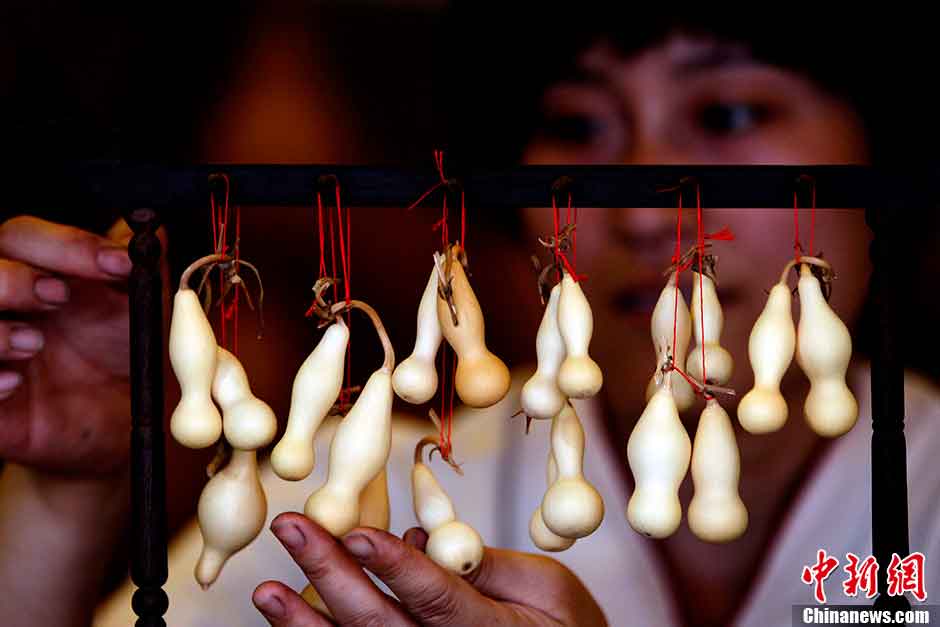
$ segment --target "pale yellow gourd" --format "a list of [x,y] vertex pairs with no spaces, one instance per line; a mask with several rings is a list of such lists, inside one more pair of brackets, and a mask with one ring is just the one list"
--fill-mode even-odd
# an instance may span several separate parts
[[223,432],[227,441],[233,448],[245,450],[255,450],[268,445],[274,438],[277,428],[277,421],[273,411],[265,402],[255,397],[250,388],[246,373],[238,359],[231,353],[222,347],[218,347],[216,372],[212,384],[212,396],[222,409],[223,425]]
[[[714,282],[709,276],[692,271],[693,288],[690,311],[692,332],[695,342],[686,362],[686,372],[695,379],[704,383],[719,385],[724,385],[732,378],[734,362],[731,354],[719,344],[724,321],[722,309],[716,291]],[[705,374],[708,380],[703,380],[702,363],[703,349],[705,356]]]
[[593,331],[593,316],[589,303],[578,282],[563,269],[558,307],[558,326],[565,348],[565,356],[558,373],[558,387],[566,397],[579,399],[588,398],[597,394],[603,384],[603,376],[600,368],[589,355],[588,351]]
[[454,244],[449,251],[450,285],[456,310],[457,324],[453,320],[451,309],[446,299],[437,297],[437,314],[442,333],[457,355],[457,366],[455,376],[455,389],[462,402],[470,407],[481,408],[488,407],[500,401],[508,392],[510,385],[510,375],[507,366],[487,348],[485,342],[485,329],[482,311],[459,259],[460,247]]
[[335,322],[328,328],[315,348],[299,368],[293,383],[291,402],[286,431],[271,453],[271,465],[276,474],[283,479],[295,481],[307,477],[315,466],[314,437],[318,428],[338,398],[342,387],[346,352],[349,336],[349,329],[340,317]]
[[424,445],[434,441],[425,439],[418,443],[415,452],[415,461],[411,473],[414,511],[421,527],[429,534],[425,552],[430,559],[445,569],[457,575],[467,575],[477,568],[483,557],[483,541],[479,534],[469,525],[456,519],[456,514],[451,501],[439,484],[433,474],[421,459],[421,451]]
[[[387,473],[384,468],[364,489],[360,498],[360,515],[359,526],[388,530],[390,519],[390,513],[387,480]],[[332,614],[314,587],[309,584],[301,590],[301,597],[312,607],[328,616]]]
[[524,384],[520,396],[523,412],[531,419],[551,419],[561,411],[566,402],[566,398],[559,388],[557,383],[560,366],[565,357],[565,347],[558,326],[558,305],[561,288],[560,284],[553,286],[536,337],[537,370]]
[[765,307],[755,323],[749,337],[748,350],[749,358],[754,374],[755,385],[741,400],[737,409],[738,420],[745,430],[755,434],[769,433],[780,429],[786,421],[788,414],[787,403],[780,390],[780,383],[793,358],[795,348],[796,334],[791,311],[791,293],[789,287],[782,281],[771,288]]
[[434,395],[438,386],[438,379],[434,361],[443,337],[437,314],[438,282],[437,270],[433,268],[418,307],[416,338],[413,353],[397,366],[393,374],[392,383],[396,394],[405,401],[414,404],[421,404],[430,400]]
[[217,365],[217,345],[211,325],[206,317],[195,291],[181,285],[174,298],[172,317],[169,335],[169,355],[171,366],[181,388],[181,398],[170,419],[170,431],[176,441],[189,448],[205,448],[215,443],[221,435],[223,424],[221,415],[211,398],[211,388]]
[[205,589],[215,581],[227,560],[250,543],[260,533],[266,519],[267,503],[260,479],[255,451],[244,451],[235,449],[228,464],[211,478],[203,490],[198,503],[198,522],[204,545],[195,568],[195,578]]
[[717,401],[713,398],[708,400],[700,417],[694,441],[691,463],[691,471],[694,487],[694,494],[688,508],[688,521],[691,531],[702,540],[718,543],[732,540],[741,536],[748,526],[748,512],[738,492],[740,473],[740,456],[730,418]]
[[336,537],[346,534],[358,524],[360,519],[360,498],[364,489],[386,466],[391,444],[391,412],[393,393],[391,382],[391,368],[384,366],[371,375],[355,403],[337,428],[330,447],[328,476],[325,484],[310,496],[305,505],[305,514]]
[[678,411],[667,380],[666,384],[658,388],[643,411],[628,440],[628,461],[635,480],[635,488],[628,503],[627,516],[630,525],[638,532],[653,538],[666,538],[676,531],[681,521],[682,511],[677,491],[689,467],[691,452],[690,438],[679,418]]
[[592,534],[602,522],[604,514],[604,504],[599,492],[583,477],[583,461],[585,437],[581,423],[571,403],[566,405],[553,420],[551,432],[551,451],[557,466],[558,477],[546,491],[541,504],[542,518],[547,528],[561,537],[577,539]]
[[[529,530],[530,538],[539,549],[550,552],[558,552],[566,550],[572,546],[576,540],[571,538],[565,538],[556,534],[549,529],[543,521],[541,503],[535,509],[530,519]],[[558,477],[557,465],[553,455],[550,450],[547,465],[547,486],[554,484]]]
[[800,316],[797,338],[796,361],[810,380],[811,387],[804,404],[804,416],[811,427],[817,434],[828,437],[836,437],[849,431],[858,419],[858,403],[846,384],[845,377],[852,351],[851,337],[847,328],[824,299],[818,279],[811,273],[808,265],[802,265],[798,288],[800,298]]
[[[656,369],[646,389],[646,401],[650,400],[666,379],[669,379],[673,397],[680,412],[691,408],[695,400],[695,392],[689,382],[675,371],[671,371],[664,376],[660,371],[668,355],[672,355],[674,363],[681,367],[685,363],[691,335],[691,320],[686,302],[676,283],[676,274],[673,272],[662,291],[651,316],[651,337],[656,354]],[[673,342],[675,330],[675,346],[673,352]]]

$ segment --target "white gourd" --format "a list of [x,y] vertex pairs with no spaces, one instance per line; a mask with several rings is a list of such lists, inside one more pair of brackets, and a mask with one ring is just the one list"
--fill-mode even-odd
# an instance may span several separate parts
[[818,279],[810,272],[808,264],[801,268],[798,289],[800,300],[800,316],[797,338],[796,360],[810,381],[811,387],[804,405],[804,416],[811,427],[817,434],[828,437],[836,437],[849,431],[858,419],[858,403],[846,384],[845,377],[852,351],[851,337],[847,328],[825,300]]
[[628,440],[628,459],[635,481],[635,489],[628,503],[627,514],[628,521],[635,530],[649,537],[664,538],[675,532],[681,522],[682,512],[678,491],[689,467],[691,452],[690,438],[679,418],[677,407],[667,382],[654,393],[635,426]]
[[233,448],[244,450],[255,450],[268,445],[274,438],[277,428],[277,420],[270,406],[256,397],[251,391],[245,371],[238,359],[232,353],[218,346],[217,367],[212,386],[212,395],[222,410],[223,418],[223,431],[226,439]]
[[391,381],[391,369],[384,366],[371,375],[353,406],[337,428],[330,446],[328,476],[325,484],[310,496],[305,505],[305,514],[336,537],[346,534],[358,524],[360,519],[360,496],[364,489],[386,466],[391,444],[391,411],[393,396]]
[[260,532],[266,519],[267,503],[260,479],[255,451],[244,451],[235,449],[227,465],[210,479],[203,490],[198,503],[198,521],[204,544],[195,569],[195,577],[204,589],[211,585],[217,578],[227,560],[250,543]]
[[[545,524],[542,516],[541,503],[535,509],[530,519],[529,530],[530,537],[535,545],[541,550],[551,552],[560,552],[568,549],[577,541],[572,538],[566,538],[558,535],[551,531]],[[557,465],[553,455],[550,450],[547,466],[547,486],[554,484],[558,477]]]
[[437,315],[438,279],[436,269],[433,269],[421,298],[417,315],[417,327],[415,345],[412,354],[398,365],[393,373],[392,382],[396,394],[405,401],[414,404],[421,404],[430,400],[434,395],[438,386],[438,379],[434,361],[443,337]]
[[785,283],[778,283],[771,288],[765,307],[755,323],[749,337],[748,352],[755,379],[754,387],[741,400],[737,409],[737,418],[747,432],[758,434],[773,432],[781,428],[789,415],[787,403],[780,390],[780,383],[793,358],[796,340],[796,334],[791,311],[791,291]]
[[296,481],[307,477],[315,466],[314,435],[338,397],[342,388],[346,352],[349,336],[349,329],[340,317],[336,322],[329,327],[315,348],[299,368],[293,383],[291,402],[286,431],[272,451],[271,464],[274,471],[282,479]]
[[447,570],[458,575],[467,575],[477,568],[483,557],[483,541],[479,534],[469,525],[456,519],[456,514],[451,501],[439,484],[431,471],[420,459],[421,442],[419,443],[411,475],[414,511],[421,526],[429,534],[425,552],[431,560]]
[[675,330],[675,350],[672,361],[680,367],[685,363],[691,335],[691,320],[686,302],[676,283],[676,276],[673,272],[662,291],[651,316],[651,337],[656,354],[656,369],[646,389],[646,398],[648,402],[668,378],[677,407],[680,412],[691,408],[695,400],[695,392],[689,383],[679,373],[672,371],[665,376],[660,375],[660,370],[665,361],[667,353],[671,354],[673,350],[673,338]]
[[566,402],[566,398],[559,388],[557,383],[560,366],[565,357],[565,347],[558,326],[558,304],[561,290],[560,285],[555,285],[551,291],[536,337],[537,370],[523,386],[520,397],[523,411],[530,419],[551,419],[561,411]]
[[170,431],[176,441],[189,448],[204,448],[216,443],[222,432],[222,417],[211,398],[211,388],[217,365],[217,346],[214,334],[195,292],[182,286],[175,295],[169,337],[169,355],[172,368],[181,388],[181,398],[170,419]]
[[567,404],[552,421],[551,444],[552,455],[557,465],[558,477],[547,490],[541,504],[542,519],[552,532],[562,537],[578,539],[593,533],[602,522],[604,514],[604,504],[599,492],[583,477],[583,463],[585,436],[580,420],[571,404]]
[[[696,380],[723,386],[731,379],[734,364],[732,355],[719,343],[724,321],[722,308],[718,299],[714,282],[710,277],[693,271],[692,275],[693,287],[691,303],[691,326],[695,344],[688,356],[686,372]],[[703,381],[702,362],[702,354],[703,348],[705,353],[705,365],[708,381]],[[704,316],[700,315],[704,309]]]
[[748,526],[748,512],[738,492],[740,473],[740,456],[730,418],[718,402],[713,398],[708,400],[700,418],[694,441],[691,463],[691,471],[694,487],[694,494],[688,509],[688,521],[691,531],[702,540],[719,543],[732,540],[742,535]]
[[593,331],[593,316],[589,303],[580,286],[567,271],[563,270],[558,307],[558,327],[563,340],[566,354],[558,373],[558,387],[564,395],[570,398],[587,398],[596,395],[603,383],[603,376],[600,368],[589,355],[588,351]]

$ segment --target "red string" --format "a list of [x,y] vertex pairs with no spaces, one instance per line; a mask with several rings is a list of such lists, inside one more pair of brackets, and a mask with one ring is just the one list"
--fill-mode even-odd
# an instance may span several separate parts
[[[699,268],[700,308],[700,319],[702,344],[701,348],[702,358],[702,384],[707,383],[705,350],[704,343],[704,304],[703,281],[703,259],[705,251],[705,240],[702,215],[700,188],[696,183],[697,219],[697,239]],[[708,397],[707,392],[704,396]]]
[[811,255],[815,252],[814,243],[816,209],[816,191],[815,182],[813,182],[811,195],[812,199],[811,218],[809,245],[809,252]]
[[[234,298],[233,307],[234,311],[233,330],[233,353],[237,358],[238,352],[238,340],[239,318],[239,302],[240,290],[234,288]],[[240,260],[240,218],[241,210],[240,206],[236,208],[236,230],[234,255],[236,262]]]
[[800,244],[799,231],[798,200],[796,190],[793,194],[794,204],[794,209],[793,213],[794,223],[794,255],[795,261],[799,261],[801,255],[802,249]]
[[323,211],[322,198],[319,190],[316,195],[317,205],[317,214],[318,236],[320,256],[318,275],[318,278],[322,278],[326,276],[325,249],[323,219]]
[[682,208],[682,191],[680,185],[677,214],[676,247],[673,262],[676,266],[675,277],[674,320],[674,330],[672,347],[673,363],[675,369],[677,337],[677,325],[679,286],[679,276],[682,269],[679,265],[679,261],[681,257],[681,232]]

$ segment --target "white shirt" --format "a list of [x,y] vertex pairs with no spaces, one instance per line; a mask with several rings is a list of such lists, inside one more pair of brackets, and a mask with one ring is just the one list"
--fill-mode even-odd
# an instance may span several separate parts
[[[830,604],[870,603],[861,595],[853,601],[841,592],[846,552],[853,552],[863,558],[871,554],[870,395],[867,371],[853,378],[852,388],[860,404],[858,425],[834,443],[806,482],[770,548],[757,578],[733,624],[738,627],[791,627],[791,605],[814,603],[812,587],[799,580],[803,567],[815,562],[817,549],[824,548],[841,562],[826,586]],[[508,420],[518,406],[519,381],[505,400],[490,409],[458,411],[454,438],[457,460],[464,462],[462,478],[438,462],[431,467],[454,502],[459,518],[476,527],[488,545],[538,553],[528,535],[528,520],[544,494],[549,423],[536,420],[528,437],[523,432],[524,419]],[[596,402],[575,402],[586,433],[585,475],[605,498],[606,514],[598,530],[565,552],[550,554],[577,573],[602,607],[612,626],[680,626],[667,575],[650,540],[631,530],[624,516],[630,493],[620,478],[620,461],[610,452]],[[277,579],[299,591],[307,584],[305,578],[267,526],[253,543],[230,559],[211,589],[202,592],[192,574],[202,544],[198,527],[194,520],[171,542],[168,579],[164,588],[170,597],[167,624],[191,627],[262,627],[268,624],[251,603],[251,593],[262,580]],[[940,448],[940,397],[933,386],[914,376],[907,376],[905,390],[909,496],[910,550],[925,552],[928,602],[932,583],[940,579],[940,480],[935,458]],[[410,468],[414,444],[430,428],[408,419],[396,422],[388,474],[391,509],[391,532],[398,534],[417,524],[411,507]],[[268,523],[282,511],[302,511],[305,500],[325,479],[329,444],[336,424],[326,423],[317,436],[317,469],[304,481],[287,482],[278,478],[267,463],[262,466],[262,480],[268,499]],[[96,627],[122,627],[134,623],[129,601],[133,588],[129,582],[98,609]],[[791,419],[801,419],[800,412],[792,412]]]

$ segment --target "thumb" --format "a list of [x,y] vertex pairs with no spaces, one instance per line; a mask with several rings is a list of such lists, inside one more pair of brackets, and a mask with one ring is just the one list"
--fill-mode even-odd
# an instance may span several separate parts
[[466,581],[446,571],[413,546],[386,532],[370,528],[357,528],[341,540],[348,551],[366,568],[383,581],[396,596],[404,608],[422,625],[429,627],[461,625],[531,625],[536,624],[510,608],[484,596]]

